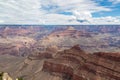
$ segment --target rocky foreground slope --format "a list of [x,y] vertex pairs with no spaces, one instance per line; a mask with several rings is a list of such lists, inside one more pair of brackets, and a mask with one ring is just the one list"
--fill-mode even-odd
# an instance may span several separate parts
[[[23,79],[24,80],[120,80],[120,53],[111,53],[99,52],[91,54],[89,54],[83,51],[79,46],[80,45],[77,45],[67,50],[56,52],[48,51],[41,53],[30,55],[26,58],[22,58],[22,60],[17,61],[17,58],[13,57],[11,58],[14,60],[13,64],[12,61],[10,64],[10,60],[12,59],[8,58],[5,59],[7,60],[2,59],[2,56],[0,59],[3,60],[4,60],[5,64],[4,63],[0,64],[0,71],[6,72],[10,73],[10,74],[13,79],[13,80],[17,77],[22,77]],[[8,62],[9,64],[6,63]],[[10,59],[8,60],[6,59]]]

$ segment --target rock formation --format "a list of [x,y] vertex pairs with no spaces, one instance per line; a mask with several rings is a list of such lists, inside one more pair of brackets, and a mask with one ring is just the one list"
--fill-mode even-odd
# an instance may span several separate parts
[[101,53],[88,54],[84,52],[84,51],[80,49],[78,45],[71,48],[72,49],[65,50],[61,52],[58,53],[55,57],[56,58],[46,60],[44,63],[43,67],[43,71],[59,73],[66,76],[63,76],[68,79],[66,80],[119,80],[120,78],[120,53],[105,53],[101,52]]
[[13,80],[8,73],[4,72],[0,73],[2,74],[1,77],[1,79],[0,80]]
[[[0,71],[6,72],[10,73],[11,78],[16,78],[20,76],[21,76],[26,80],[57,80],[120,80],[120,44],[120,35],[120,28],[119,26],[113,27],[115,26],[104,26],[106,27],[100,26],[76,26],[70,27],[64,26],[60,28],[62,29],[58,29],[58,27],[54,27],[46,26],[46,30],[42,29],[42,31],[40,27],[18,27],[15,26],[11,27],[0,27],[0,55],[0,67]],[[25,56],[24,55],[29,57],[22,57],[20,56]],[[73,46],[74,44],[75,46],[71,48],[69,47]],[[79,45],[75,45],[75,44],[80,44],[80,47]],[[113,52],[119,52],[117,53],[111,53]],[[92,54],[87,54],[89,53],[94,53]],[[56,28],[56,30],[53,29]],[[66,27],[68,28],[63,28]],[[98,52],[101,51],[103,52]],[[11,55],[6,55],[9,54]],[[13,55],[15,56],[10,56]]]
[[82,36],[90,37],[90,34],[89,33],[80,31],[75,29],[74,27],[70,26],[68,27],[64,30],[56,31],[52,32],[49,36],[52,36],[63,37],[67,36],[72,37],[76,37],[74,38]]
[[50,46],[46,48],[46,51],[53,53],[56,53],[58,51],[58,47],[54,45],[55,46]]
[[[5,55],[0,56],[0,66],[0,71],[7,72],[13,77],[11,78],[16,78],[20,76],[22,76],[23,80],[41,80],[39,79],[46,80],[84,80],[120,80],[120,53],[112,53],[98,52],[91,54],[87,53],[80,48],[79,45],[76,45],[72,47],[72,48],[57,52],[58,53],[51,52],[45,51],[47,52],[41,52],[37,54],[34,54],[30,55],[26,58],[18,59],[18,56],[17,58],[12,56],[11,58],[7,54],[7,58]],[[4,62],[5,63],[1,63],[3,60]]]

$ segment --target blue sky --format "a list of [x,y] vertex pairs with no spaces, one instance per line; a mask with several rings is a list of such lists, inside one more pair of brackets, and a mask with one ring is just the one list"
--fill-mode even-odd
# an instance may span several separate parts
[[[117,17],[115,16],[120,16],[120,3],[119,5],[120,1],[120,0],[112,0],[114,1],[110,0],[95,0],[99,5],[109,7],[107,8],[111,8],[111,11],[107,12],[104,12],[94,13],[93,16],[96,17],[108,16],[112,16]],[[115,4],[115,2],[116,2],[116,3]]]
[[37,24],[54,25],[70,25],[93,24],[120,24],[120,0],[0,0],[0,24]]

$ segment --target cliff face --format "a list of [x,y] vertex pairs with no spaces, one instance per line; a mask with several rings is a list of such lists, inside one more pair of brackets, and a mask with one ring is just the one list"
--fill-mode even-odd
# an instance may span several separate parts
[[119,80],[120,78],[120,53],[109,53],[99,52],[101,53],[88,54],[83,51],[78,47],[80,46],[75,46],[70,49],[66,50],[65,50],[61,52],[57,53],[58,54],[54,57],[56,58],[46,60],[44,63],[43,67],[43,71],[54,72],[59,73],[66,76],[63,76],[69,80]]

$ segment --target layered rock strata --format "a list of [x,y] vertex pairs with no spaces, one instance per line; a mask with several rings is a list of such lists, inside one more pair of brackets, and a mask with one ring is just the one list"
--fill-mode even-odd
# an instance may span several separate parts
[[65,50],[61,52],[57,53],[58,54],[54,57],[56,58],[46,60],[44,63],[43,67],[43,71],[59,73],[66,76],[63,77],[68,79],[66,80],[120,80],[120,53],[107,53],[101,52],[92,54],[88,54],[84,52],[84,51],[80,49],[78,45],[75,46],[70,49],[66,50]]

